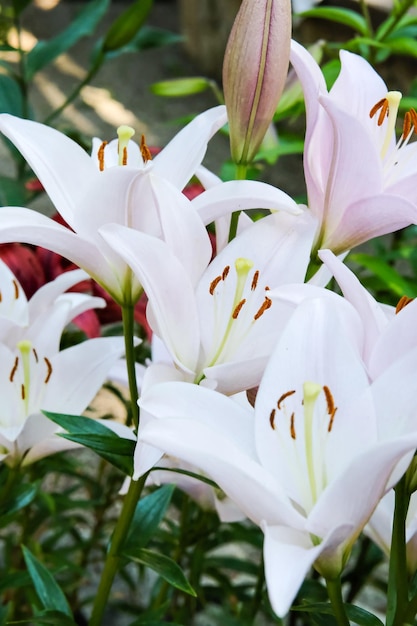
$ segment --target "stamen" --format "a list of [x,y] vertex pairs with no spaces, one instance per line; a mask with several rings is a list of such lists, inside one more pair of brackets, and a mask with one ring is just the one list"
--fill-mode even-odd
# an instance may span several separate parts
[[25,400],[26,395],[25,392],[25,385],[23,384],[21,384],[21,399],[24,400]]
[[2,301],[2,294],[0,290],[0,304]]
[[264,313],[267,310],[272,306],[272,300],[266,296],[265,297],[264,301],[262,304],[260,308],[256,313],[253,318],[255,321],[259,319]]
[[252,407],[256,406],[255,405],[258,389],[258,387],[254,387],[247,390],[246,391],[246,395],[248,400]]
[[140,150],[144,163],[145,165],[148,161],[152,160],[152,155],[150,150],[146,144],[144,135],[143,133],[141,137]]
[[226,265],[222,273],[221,279],[224,281],[227,277],[230,271],[230,266],[228,265],[227,267]]
[[99,171],[104,171],[105,167],[105,156],[104,158],[105,152],[105,148],[108,143],[107,141],[103,141],[100,146],[98,150],[97,155],[99,163]]
[[372,119],[379,110],[380,112],[377,121],[378,126],[381,126],[384,120],[388,115],[389,111],[389,103],[387,98],[383,98],[375,104],[371,109],[369,115]]
[[209,291],[210,295],[214,295],[214,292],[217,286],[222,279],[222,276],[218,276],[212,281],[211,282],[209,287]]
[[236,306],[232,314],[232,318],[236,320],[238,316],[240,311],[245,303],[246,303],[246,299],[242,299]]
[[406,306],[415,299],[404,295],[404,296],[401,297],[396,306],[395,313],[397,314]]
[[405,113],[404,119],[402,136],[403,140],[407,140],[413,132],[417,132],[417,113],[413,108]]
[[391,144],[392,138],[395,134],[395,127],[399,106],[402,96],[400,92],[396,91],[392,91],[387,93],[386,97],[381,100],[372,107],[369,114],[371,118],[380,110],[380,111],[377,121],[378,126],[382,126],[385,119],[387,119],[387,125],[386,125],[384,142],[381,151],[381,157],[383,158],[386,156],[388,149]]
[[259,275],[259,270],[256,270],[254,273],[251,286],[251,290],[253,291],[255,290],[258,283]]
[[271,410],[269,421],[272,429],[275,430],[275,416],[276,412],[275,408]]
[[135,133],[134,129],[129,126],[123,125],[117,129],[117,132],[119,141],[118,143],[119,165],[127,165],[127,151],[128,143]]
[[325,385],[324,384],[323,389],[326,400],[328,413],[330,417],[329,423],[328,425],[328,429],[327,429],[329,433],[331,432],[337,408],[335,405],[333,396],[329,388]]
[[34,355],[36,362],[38,363],[39,361],[37,352],[35,348],[33,348],[32,351]]
[[281,395],[277,403],[277,406],[278,410],[281,410],[281,405],[284,400],[288,397],[294,394],[295,394],[296,391],[294,390],[290,390]]
[[45,378],[44,381],[45,385],[49,380],[52,374],[53,369],[51,363],[47,357],[44,357],[44,360],[47,367],[47,373]]
[[13,382],[15,374],[17,370],[19,361],[19,357],[17,355],[15,358],[14,364],[10,373],[10,374],[9,378],[10,382]]
[[296,438],[296,434],[294,422],[295,416],[294,411],[291,415],[290,422],[290,434],[292,439],[295,440]]
[[12,280],[13,284],[15,293],[15,299],[17,300],[19,297],[19,286],[16,280]]

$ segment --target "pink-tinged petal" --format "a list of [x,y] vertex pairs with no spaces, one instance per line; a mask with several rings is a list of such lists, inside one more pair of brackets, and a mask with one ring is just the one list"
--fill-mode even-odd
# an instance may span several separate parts
[[407,200],[398,196],[393,196],[386,194],[375,195],[361,199],[347,207],[335,229],[326,233],[322,243],[322,247],[332,249],[335,253],[343,249],[350,249],[375,237],[390,233],[410,225],[417,223],[417,207]]
[[199,214],[204,223],[208,224],[223,216],[235,211],[250,209],[268,209],[275,211],[285,211],[296,215],[303,213],[294,200],[284,192],[268,184],[255,181],[229,181],[219,185],[212,187],[192,200],[193,207]]
[[[142,434],[143,440],[168,453],[196,466],[214,480],[248,517],[258,524],[265,518],[274,523],[280,523],[300,528],[304,520],[293,508],[277,483],[253,458],[243,453],[240,447],[236,446],[235,442],[220,431],[199,422],[197,412],[193,412],[193,419],[173,418],[155,420],[144,427]],[[216,394],[221,397],[227,399],[220,394]],[[224,414],[225,421],[228,414]]]
[[375,343],[373,351],[369,360],[369,370],[372,379],[376,378],[395,361],[417,346],[417,326],[415,322],[417,315],[417,300],[414,300],[398,312],[390,321],[390,323],[385,325]]
[[156,173],[170,182],[178,189],[182,190],[192,177],[196,169],[201,163],[206,153],[208,140],[227,122],[226,108],[222,105],[210,109],[199,115],[180,131],[154,159],[154,168]]
[[46,387],[46,391],[42,409],[53,412],[63,412],[76,415],[84,411],[86,407],[101,387],[112,366],[124,352],[123,338],[113,337],[92,339],[62,351],[51,358],[52,371]]
[[154,237],[117,225],[110,224],[100,229],[103,238],[116,249],[129,265],[143,286],[153,311],[153,317],[157,322],[158,329],[153,328],[163,340],[179,366],[194,371],[196,366],[199,352],[200,334],[194,292],[190,279],[179,260],[174,256],[166,243]]
[[275,526],[265,522],[261,525],[264,533],[264,559],[265,577],[270,601],[273,609],[279,617],[284,617],[288,612],[306,575],[318,556],[330,544],[339,543],[340,537],[345,535],[350,530],[349,526],[336,530],[321,544],[314,546],[308,533],[284,526]]
[[[319,100],[329,116],[333,129],[333,137],[332,160],[326,183],[325,206],[323,207],[326,232],[332,233],[340,220],[347,205],[368,195],[371,188],[375,195],[381,192],[383,187],[383,177],[381,159],[376,146],[359,119],[355,118],[337,107],[329,96],[322,96]],[[312,210],[319,210],[312,206]]]
[[388,324],[388,320],[386,315],[379,304],[361,284],[352,271],[329,250],[321,250],[318,254],[320,258],[334,276],[346,299],[354,306],[358,313],[364,326],[364,359],[368,362],[370,354],[378,337],[382,331]]
[[[364,124],[368,123],[370,127],[378,125],[371,123],[369,114],[372,107],[383,98],[386,96],[388,90],[383,80],[371,65],[362,57],[356,54],[351,53],[345,50],[340,51],[341,68],[340,72],[330,91],[330,96],[336,105],[362,120]],[[347,94],[354,94],[352,98],[347,98]],[[358,85],[361,86],[359,90]]]
[[0,129],[20,151],[42,183],[56,208],[68,224],[72,225],[72,221],[88,188],[100,175],[89,155],[76,143],[55,129],[33,121],[18,118],[4,113],[0,118]]

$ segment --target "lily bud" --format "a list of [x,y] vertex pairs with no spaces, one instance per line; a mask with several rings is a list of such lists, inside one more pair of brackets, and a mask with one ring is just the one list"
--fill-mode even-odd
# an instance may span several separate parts
[[291,7],[290,0],[243,0],[231,32],[226,49],[223,66],[223,87],[229,122],[232,159],[238,164],[247,164],[253,160],[271,122],[286,80],[289,63],[291,32]]

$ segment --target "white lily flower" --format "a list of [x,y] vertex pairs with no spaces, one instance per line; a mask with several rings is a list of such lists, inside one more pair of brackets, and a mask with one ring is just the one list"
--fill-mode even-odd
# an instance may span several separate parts
[[344,50],[340,51],[341,71],[332,88],[328,92],[323,74],[315,60],[304,47],[293,40],[291,50],[291,61],[303,87],[306,105],[307,123],[304,156],[304,167],[309,207],[320,222],[314,247],[316,251],[328,247],[338,255],[374,237],[389,233],[417,222],[416,166],[417,144],[409,142],[417,126],[417,115],[412,109],[405,114],[402,136],[396,142],[395,127],[401,96],[400,92],[389,92],[382,79],[367,61],[360,56]]
[[55,279],[39,288],[28,302],[23,289],[13,273],[4,262],[0,260],[0,342],[4,343],[13,349],[19,340],[24,338],[31,340],[37,336],[39,332],[45,332],[49,317],[54,307],[59,307],[62,302],[66,303],[66,315],[61,317],[62,326],[60,332],[56,330],[55,337],[56,350],[58,350],[60,337],[65,327],[73,318],[82,313],[93,308],[101,308],[105,306],[104,299],[66,290],[89,277],[83,270],[75,270],[63,273]]
[[417,351],[395,371],[388,370],[371,386],[356,345],[346,331],[346,310],[326,299],[312,299],[303,303],[292,316],[267,366],[258,391],[254,411],[240,406],[230,398],[211,390],[186,383],[167,383],[153,386],[140,400],[140,406],[156,417],[145,426],[141,434],[144,441],[199,467],[217,483],[264,532],[265,573],[270,600],[277,615],[284,616],[288,611],[300,585],[312,565],[326,578],[336,578],[344,568],[353,544],[381,498],[395,484],[410,461],[417,444],[416,401],[412,390],[417,362]]
[[[29,209],[18,207],[3,207],[0,234],[0,242],[17,241],[43,246],[73,261],[104,287],[118,304],[132,304],[141,294],[141,285],[131,273],[121,255],[107,244],[99,234],[100,227],[108,223],[117,223],[165,240],[189,273],[195,283],[210,260],[211,246],[202,220],[211,220],[212,211],[218,211],[222,214],[247,207],[247,195],[253,196],[254,185],[253,181],[240,181],[223,186],[205,200],[198,200],[198,212],[181,191],[193,175],[204,157],[209,139],[226,121],[225,106],[218,106],[194,118],[151,162],[149,151],[143,141],[140,149],[132,142],[133,129],[120,126],[118,143],[94,142],[92,158],[80,146],[60,132],[41,124],[6,114],[0,115],[0,129],[21,152],[43,185],[51,200],[70,228],[66,228],[47,217]],[[280,191],[260,183],[254,183],[260,197],[251,204],[251,208],[264,207],[265,195],[269,198],[267,206],[273,209],[283,207],[292,212],[300,212],[294,201]],[[243,195],[245,199],[241,208],[239,198]],[[207,210],[207,203],[214,208]]]
[[148,314],[150,325],[155,333],[165,344],[175,365],[189,381],[215,387],[222,392],[231,394],[257,385],[273,345],[274,339],[280,333],[287,318],[286,307],[273,307],[268,291],[281,283],[304,281],[316,224],[310,215],[294,216],[281,212],[266,217],[247,228],[212,261],[196,286],[193,286],[182,264],[171,252],[165,243],[141,233],[115,225],[108,225],[100,230],[104,239],[120,253],[132,269],[138,281],[142,283],[149,299]]

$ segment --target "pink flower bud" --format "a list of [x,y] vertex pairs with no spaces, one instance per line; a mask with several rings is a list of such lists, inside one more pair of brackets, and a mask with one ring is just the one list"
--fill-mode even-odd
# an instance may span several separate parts
[[239,164],[250,163],[254,158],[274,115],[286,79],[289,62],[291,31],[291,7],[290,0],[243,0],[231,32],[226,49],[223,67],[223,84],[226,107],[228,112],[232,159]]

